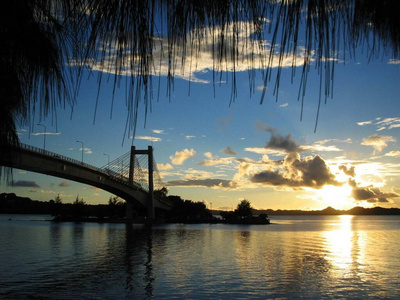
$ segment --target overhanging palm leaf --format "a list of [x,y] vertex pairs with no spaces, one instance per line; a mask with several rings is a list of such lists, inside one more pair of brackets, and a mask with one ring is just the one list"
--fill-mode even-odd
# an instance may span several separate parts
[[[58,105],[70,101],[79,82],[79,76],[84,67],[114,75],[115,88],[123,75],[129,77],[128,106],[128,128],[134,132],[139,103],[143,99],[146,110],[150,107],[152,80],[153,75],[166,75],[170,92],[178,68],[193,68],[192,62],[206,46],[212,57],[214,78],[224,71],[230,71],[232,75],[232,96],[235,97],[236,85],[235,73],[242,62],[243,49],[249,47],[253,50],[246,57],[250,72],[250,91],[253,84],[254,74],[252,70],[258,68],[262,70],[265,87],[270,83],[273,68],[277,69],[274,86],[277,93],[282,68],[286,57],[292,57],[293,70],[302,64],[300,98],[304,95],[310,64],[314,62],[321,77],[320,100],[331,95],[334,72],[334,62],[340,49],[351,51],[363,42],[369,50],[367,54],[372,56],[390,50],[394,58],[399,57],[400,35],[398,12],[400,4],[397,0],[378,1],[374,0],[268,0],[106,0],[15,0],[3,2],[0,18],[0,37],[2,44],[0,51],[0,77],[2,84],[0,88],[1,114],[0,138],[1,146],[18,143],[16,125],[27,124],[35,111],[43,118]],[[273,35],[269,45],[265,46],[264,26],[268,26]],[[67,69],[78,72],[69,77],[64,69],[67,63],[72,67]],[[298,56],[299,48],[303,48],[303,56]]]

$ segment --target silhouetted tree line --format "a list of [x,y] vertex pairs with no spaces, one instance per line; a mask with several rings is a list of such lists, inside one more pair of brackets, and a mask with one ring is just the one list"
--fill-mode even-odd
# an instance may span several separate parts
[[[93,219],[100,221],[116,221],[124,219],[126,206],[125,201],[115,196],[110,197],[107,204],[100,204],[94,205],[88,204],[78,195],[72,203],[63,203],[60,194],[48,201],[42,201],[32,200],[26,197],[20,197],[13,193],[8,194],[4,193],[0,195],[0,213],[9,214],[48,214],[54,216],[55,220],[64,221],[62,220],[83,221]],[[212,217],[211,213],[203,202],[194,202],[190,200],[185,200],[178,196],[167,196],[168,192],[167,187],[154,191],[156,197],[161,198],[165,198],[173,204],[173,209],[163,214],[167,222],[183,222],[187,223],[211,221]],[[134,216],[138,219],[144,219],[147,213],[147,209],[134,204]]]
[[205,202],[195,202],[191,200],[187,200],[183,199],[179,196],[173,195],[168,196],[168,189],[165,187],[154,191],[154,196],[160,199],[165,199],[172,203],[173,207],[166,215],[166,221],[171,222],[187,223],[191,223],[210,222],[212,219],[212,215],[209,209],[207,209]]
[[262,213],[257,216],[253,216],[254,209],[253,209],[249,200],[244,199],[239,203],[234,211],[224,211],[220,212],[221,217],[223,218],[224,222],[228,223],[239,224],[269,224],[268,214]]
[[[33,200],[27,197],[20,197],[13,193],[0,193],[0,214],[45,214],[54,216],[55,220],[82,221],[88,221],[92,220],[101,221],[113,221],[117,222],[124,219],[126,206],[125,202],[118,197],[114,196],[110,197],[107,204],[101,204],[93,205],[85,203],[78,195],[73,203],[63,203],[60,194],[48,201],[41,201]],[[353,215],[400,215],[400,209],[396,208],[385,208],[379,207],[369,208],[357,207],[347,210],[337,210],[331,207],[317,211],[287,210],[257,210],[251,207],[251,203],[247,200],[242,200],[234,211],[219,211],[224,223],[245,224],[264,224],[268,223],[268,215],[340,215],[344,214]],[[176,195],[168,196],[168,190],[165,188],[155,191],[155,195],[159,198],[163,197],[173,204],[173,208],[168,212],[164,212],[164,217],[166,222],[192,223],[213,222],[221,222],[214,217],[206,206],[204,202],[196,202],[189,200],[185,200]],[[138,220],[145,219],[147,212],[146,208],[138,206],[134,206],[134,215]]]
[[168,196],[168,199],[172,202],[173,206],[172,210],[168,212],[168,220],[171,222],[179,222],[186,223],[210,221],[212,218],[211,212],[206,207],[205,203],[201,202],[194,202],[190,200],[185,200],[178,196]]
[[63,203],[59,194],[55,198],[48,201],[42,201],[32,200],[27,197],[20,197],[13,193],[2,193],[0,196],[0,213],[7,214],[46,214],[54,216],[56,220],[84,220],[91,217],[97,218],[98,220],[113,219],[122,219],[125,215],[125,202],[117,197],[110,197],[108,204],[102,204],[92,205],[88,204],[81,198],[77,197],[73,203]]

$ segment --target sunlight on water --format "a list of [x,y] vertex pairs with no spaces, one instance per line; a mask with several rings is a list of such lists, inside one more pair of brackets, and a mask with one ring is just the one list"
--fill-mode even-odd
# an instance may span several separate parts
[[316,216],[274,217],[274,224],[269,226],[217,225],[188,225],[176,224],[156,226],[150,229],[139,226],[126,226],[122,224],[57,223],[0,219],[0,265],[0,299],[24,299],[28,298],[49,299],[141,299],[145,298],[166,299],[202,298],[235,299],[297,298],[318,299],[342,298],[347,299],[376,299],[400,297],[400,217]]
[[346,276],[352,266],[353,262],[353,250],[354,244],[352,226],[352,220],[354,216],[347,215],[339,216],[339,222],[333,225],[334,229],[329,231],[325,231],[323,234],[326,239],[327,250],[330,254],[329,259],[333,265],[337,267],[340,271],[342,276]]

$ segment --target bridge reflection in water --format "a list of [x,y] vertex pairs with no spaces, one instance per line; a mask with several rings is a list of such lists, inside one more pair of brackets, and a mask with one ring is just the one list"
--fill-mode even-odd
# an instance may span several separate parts
[[0,165],[58,177],[90,185],[102,189],[122,198],[126,201],[126,219],[131,221],[133,206],[137,204],[147,207],[148,217],[151,220],[155,218],[155,209],[170,210],[172,206],[170,202],[164,199],[159,199],[154,197],[154,189],[162,188],[162,182],[153,157],[153,149],[150,145],[147,150],[138,150],[132,145],[131,151],[123,155],[101,167],[96,167],[49,151],[24,144],[20,144],[20,147],[16,147],[12,149],[11,153],[8,157],[0,156]]

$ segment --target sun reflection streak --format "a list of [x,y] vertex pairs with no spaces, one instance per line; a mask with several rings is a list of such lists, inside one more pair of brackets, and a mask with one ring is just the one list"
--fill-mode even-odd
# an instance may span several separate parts
[[352,254],[353,250],[353,241],[352,220],[354,216],[348,215],[339,216],[339,223],[336,225],[340,228],[333,230],[323,232],[327,242],[327,249],[330,254],[328,258],[335,267],[342,271],[344,276],[349,272],[354,262]]

